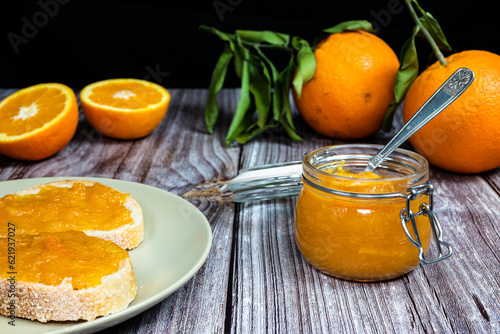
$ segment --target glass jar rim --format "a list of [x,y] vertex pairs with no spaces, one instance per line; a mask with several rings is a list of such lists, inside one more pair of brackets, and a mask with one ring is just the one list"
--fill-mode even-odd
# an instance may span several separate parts
[[[321,177],[333,180],[344,181],[352,181],[353,178],[334,174],[317,167],[311,160],[320,154],[326,152],[333,158],[331,162],[345,160],[346,162],[350,160],[345,158],[346,152],[351,152],[348,157],[362,158],[362,161],[368,163],[369,159],[377,154],[379,150],[383,148],[383,145],[375,144],[342,144],[340,145],[333,145],[320,148],[305,154],[303,158],[303,178],[310,183],[306,176],[308,170],[314,173],[318,173]],[[393,152],[381,163],[379,168],[383,168],[390,169],[391,165],[396,165],[400,167],[404,167],[408,173],[400,176],[391,176],[390,180],[396,182],[410,180],[419,180],[425,177],[428,173],[429,165],[426,159],[419,154],[409,150],[398,148]],[[387,178],[362,178],[355,181],[361,183],[366,182],[374,183],[381,182],[379,183],[387,182]],[[400,158],[406,158],[414,161],[413,168],[403,164]],[[337,154],[340,151],[344,152],[342,156]],[[340,158],[334,158],[338,155]]]

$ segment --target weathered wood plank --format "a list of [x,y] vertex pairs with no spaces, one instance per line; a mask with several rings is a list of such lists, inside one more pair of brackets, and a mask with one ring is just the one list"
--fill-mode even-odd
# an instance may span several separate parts
[[224,329],[226,316],[225,307],[229,277],[230,255],[234,214],[231,206],[223,205],[214,201],[203,201],[198,208],[204,213],[211,224],[213,235],[213,242],[212,249],[205,263],[194,277],[173,294],[151,309],[123,323],[100,332],[101,334],[123,333],[222,333]]
[[[206,134],[202,117],[207,90],[172,90],[172,104],[161,126],[148,137],[133,141],[121,141],[103,137],[90,127],[82,115],[75,137],[66,148],[51,158],[38,162],[19,162],[0,156],[0,180],[46,176],[92,176],[123,179],[152,185],[182,196],[198,207],[210,222],[213,233],[213,246],[206,263],[194,277],[170,297],[153,308],[102,333],[148,333],[152,332],[233,333],[263,332],[290,333],[491,333],[500,332],[500,251],[498,222],[500,217],[500,169],[478,175],[459,175],[431,168],[431,181],[436,188],[435,210],[443,225],[445,239],[454,246],[455,254],[451,259],[429,266],[420,266],[407,275],[391,281],[367,284],[343,281],[325,275],[312,268],[301,256],[295,244],[293,233],[295,198],[240,204],[227,203],[217,190],[220,182],[234,177],[239,169],[262,164],[302,159],[303,154],[327,145],[346,143],[316,134],[296,117],[296,124],[304,142],[292,143],[284,131],[270,130],[244,146],[233,143],[229,149],[225,149],[224,138],[238,97],[237,90],[223,90],[220,95],[221,119],[213,135]],[[388,134],[381,132],[362,142],[385,144],[402,123],[399,109],[393,131]],[[7,96],[14,90],[0,90],[0,98]],[[406,142],[404,148],[412,148]]]
[[[490,333],[499,331],[499,250],[497,222],[500,210],[494,210],[500,203],[498,195],[480,176],[451,175],[432,167],[431,178],[437,189],[435,209],[443,224],[445,236],[453,245],[456,253],[451,259],[429,266],[421,265],[412,272],[398,279],[371,284],[342,281],[323,274],[311,267],[300,255],[293,237],[293,227],[295,198],[240,204],[237,213],[238,230],[236,253],[234,260],[233,310],[231,333],[273,332],[316,333],[430,333]],[[339,142],[313,134],[304,126],[299,126],[299,132],[306,140],[301,143],[291,143],[284,134],[272,133],[244,146],[242,156],[242,168],[263,164],[301,159],[303,154],[317,148]],[[379,134],[363,142],[385,143],[391,135]],[[395,129],[403,122],[397,119]],[[406,142],[406,148],[412,147]]]
[[494,189],[479,175],[465,175],[449,173],[433,168],[431,172],[431,180],[436,188],[435,211],[439,216],[445,232],[446,239],[454,246],[455,252],[454,256],[441,264],[442,272],[425,269],[425,274],[441,305],[446,314],[452,328],[457,332],[466,332],[470,330],[487,333],[498,332],[500,328],[500,245],[498,241],[500,237],[500,231],[498,224],[500,217],[500,198]]
[[[104,137],[88,124],[82,114],[75,136],[67,147],[54,156],[39,162],[22,162],[0,156],[0,180],[52,176],[86,176],[122,179],[151,185],[164,189],[180,196],[192,190],[186,199],[193,203],[209,220],[213,233],[213,246],[206,263],[191,280],[160,304],[124,323],[103,331],[103,333],[128,333],[177,332],[210,333],[223,332],[225,323],[225,313],[233,230],[234,206],[206,195],[200,185],[211,185],[236,175],[240,147],[236,145],[228,150],[224,146],[223,129],[228,127],[230,119],[225,117],[236,104],[237,94],[233,91],[221,92],[221,118],[214,135],[206,134],[203,115],[207,90],[171,90],[172,98],[168,112],[162,123],[151,135],[138,140],[124,141]],[[15,90],[0,91],[0,96],[6,96]]]
[[[115,328],[111,328],[103,333],[145,333],[158,332],[175,333],[180,332],[203,333],[220,333],[224,331],[227,290],[230,278],[229,273],[234,217],[234,205],[226,203],[204,191],[213,187],[218,181],[235,177],[237,170],[237,162],[240,148],[237,146],[230,149],[225,148],[222,128],[227,127],[229,119],[223,117],[227,109],[234,108],[237,102],[234,90],[221,92],[222,117],[213,136],[205,132],[203,113],[207,90],[174,90],[171,107],[164,122],[157,130],[158,136],[129,151],[115,177],[120,178],[125,177],[166,189],[180,196],[188,194],[185,198],[197,206],[210,222],[213,233],[213,242],[212,249],[205,264],[195,276],[179,290],[153,309],[142,314]],[[147,164],[147,170],[139,172],[142,164]]]
[[484,177],[487,182],[488,182],[498,195],[499,197],[500,195],[500,167],[488,172],[482,173],[482,177]]

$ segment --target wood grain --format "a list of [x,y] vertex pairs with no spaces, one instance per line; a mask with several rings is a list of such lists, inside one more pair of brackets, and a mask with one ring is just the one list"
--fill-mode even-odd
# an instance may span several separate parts
[[[430,266],[421,265],[412,272],[398,279],[385,282],[367,284],[339,280],[323,274],[312,268],[301,256],[293,240],[294,198],[242,204],[237,212],[238,230],[236,255],[234,262],[233,309],[231,333],[273,332],[278,333],[466,333],[472,332],[485,333],[498,332],[500,320],[499,250],[498,219],[500,214],[498,192],[491,186],[497,183],[498,169],[488,175],[488,183],[483,177],[451,174],[432,168],[431,179],[436,188],[435,212],[441,218],[446,239],[454,246],[455,254],[448,260]],[[307,139],[301,143],[291,143],[281,136],[259,139],[243,147],[242,167],[300,159],[305,152],[337,142],[313,134],[303,126],[298,133]],[[368,138],[368,142],[385,144],[402,123],[399,111],[393,132]],[[408,142],[404,147],[412,149]]]
[[[0,156],[0,180],[53,176],[87,176],[119,179],[143,183],[164,189],[180,196],[204,184],[216,184],[218,180],[226,180],[235,176],[240,150],[239,145],[226,150],[222,128],[228,127],[229,119],[222,116],[214,135],[208,135],[204,129],[203,109],[207,90],[171,90],[172,102],[165,118],[159,127],[150,135],[142,139],[127,141],[106,138],[89,126],[82,114],[75,136],[68,146],[54,156],[39,162],[22,162]],[[186,199],[194,204],[209,220],[213,234],[213,245],[206,263],[192,279],[162,303],[124,323],[102,332],[113,333],[189,332],[198,333],[202,332],[217,333],[223,332],[226,317],[225,313],[233,230],[234,205],[196,195]],[[237,96],[234,92],[226,92],[221,98],[222,115],[228,114],[235,105]],[[0,97],[5,97],[15,90],[0,91]]]
[[[172,104],[165,120],[156,131],[158,137],[146,138],[139,149],[129,151],[127,161],[139,159],[145,162],[138,164],[123,164],[116,176],[131,178],[138,182],[147,183],[167,190],[180,196],[191,190],[199,189],[200,185],[217,184],[217,180],[224,180],[236,176],[236,165],[240,147],[224,149],[222,131],[217,130],[217,135],[209,136],[204,129],[203,107],[207,91],[196,90],[186,91],[174,90],[172,96]],[[207,218],[212,228],[213,236],[213,246],[206,263],[192,279],[167,299],[152,309],[114,328],[109,329],[103,333],[177,333],[181,332],[196,333],[222,333],[225,325],[227,288],[230,279],[229,272],[233,231],[234,205],[208,197],[201,193],[197,196],[196,192],[186,199],[193,203]],[[225,108],[234,108],[236,100],[234,94],[227,94],[221,97]],[[228,126],[228,119],[221,119],[219,127]],[[147,169],[141,169],[146,163]]]
[[[90,127],[81,114],[76,136],[66,148],[51,158],[37,162],[22,162],[0,156],[0,180],[49,176],[89,176],[122,179],[151,185],[174,193],[193,203],[207,218],[213,231],[213,247],[206,262],[195,276],[172,295],[146,312],[100,333],[411,333],[500,333],[500,169],[475,175],[459,175],[431,167],[430,179],[436,190],[434,207],[443,227],[445,240],[452,244],[455,254],[449,259],[433,265],[420,265],[414,271],[397,279],[376,283],[359,283],[339,280],[321,273],[304,260],[296,246],[293,234],[294,213],[296,197],[240,204],[232,203],[218,191],[221,184],[237,175],[239,169],[268,163],[301,160],[305,153],[327,145],[347,143],[316,134],[294,113],[298,132],[305,140],[293,143],[282,130],[269,130],[245,145],[232,144],[226,149],[224,139],[239,96],[237,90],[223,90],[219,96],[220,118],[213,135],[206,134],[203,114],[207,91],[203,89],[173,89],[172,103],[162,124],[149,136],[138,140],[124,141],[106,138]],[[397,111],[394,129],[389,133],[380,132],[361,142],[385,144],[402,124],[401,110]],[[1,99],[15,90],[0,90]],[[410,143],[402,145],[411,150]]]

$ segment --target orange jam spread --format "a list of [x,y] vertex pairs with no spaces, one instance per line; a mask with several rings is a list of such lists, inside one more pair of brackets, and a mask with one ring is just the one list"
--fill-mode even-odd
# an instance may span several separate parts
[[[127,195],[107,186],[97,183],[91,186],[80,183],[73,183],[72,187],[43,186],[38,193],[21,196],[17,194],[8,195],[0,199],[0,222],[9,222],[16,225],[17,234],[31,234],[41,232],[53,232],[69,230],[83,231],[88,230],[112,230],[124,225],[133,223],[129,210],[124,207]],[[0,236],[6,236],[6,229],[0,229]]]
[[330,167],[325,169],[324,171],[338,176],[353,178],[362,179],[379,179],[383,177],[371,171],[364,171],[356,173],[349,170],[350,169],[344,168],[345,162],[346,161],[341,161],[339,165],[335,168],[336,167]]
[[[74,290],[78,290],[97,286],[102,283],[101,279],[118,271],[121,261],[128,259],[128,253],[114,243],[94,237],[87,236],[84,232],[67,231],[55,233],[42,233],[35,235],[17,235],[13,238],[0,238],[0,258],[4,259],[0,264],[0,276],[7,279],[11,276],[9,272],[16,271],[15,278],[16,282],[42,283],[46,285],[57,286],[61,284],[65,278],[69,278]],[[8,263],[11,258],[13,267]]]
[[[364,199],[331,194],[315,188],[305,182],[297,202],[294,234],[297,244],[302,254],[313,266],[326,273],[344,279],[360,281],[375,281],[394,278],[410,271],[419,264],[418,250],[408,239],[401,225],[400,212],[406,205],[406,198],[374,199]],[[410,187],[404,178],[378,175],[372,172],[355,173],[345,169],[342,162],[337,168],[328,168],[323,170],[325,175],[319,175],[318,183],[327,188],[351,193],[374,194],[404,192]],[[426,217],[418,216],[416,220],[420,238],[425,250],[430,247],[431,229]],[[412,212],[419,212],[419,205],[428,197],[421,195],[410,204]],[[414,238],[412,223],[407,223],[408,229]]]

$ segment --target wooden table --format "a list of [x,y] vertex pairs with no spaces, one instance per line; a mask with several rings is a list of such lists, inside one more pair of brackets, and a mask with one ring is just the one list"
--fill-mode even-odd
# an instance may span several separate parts
[[[296,117],[295,122],[304,141],[294,143],[281,131],[271,131],[244,145],[234,143],[228,149],[224,145],[224,137],[238,99],[238,90],[223,90],[220,96],[221,117],[212,136],[206,133],[203,113],[207,90],[187,90],[171,89],[172,101],[166,118],[154,133],[141,140],[123,141],[106,138],[91,128],[81,115],[76,135],[67,147],[56,155],[41,162],[21,162],[0,156],[0,180],[53,176],[88,176],[121,179],[152,185],[183,197],[192,203],[207,217],[213,232],[213,246],[206,262],[195,276],[171,296],[147,311],[101,333],[400,333],[500,333],[500,169],[476,175],[458,175],[431,167],[430,178],[436,189],[435,210],[443,226],[445,239],[451,243],[455,252],[451,258],[433,265],[421,265],[410,273],[394,280],[378,283],[356,283],[332,278],[313,269],[302,257],[295,244],[293,230],[295,198],[238,204],[225,201],[218,192],[221,182],[235,177],[240,169],[256,165],[302,159],[303,154],[317,148],[342,142],[315,134]],[[380,134],[362,141],[374,143],[386,143],[390,134]],[[0,90],[1,99],[15,90]]]

